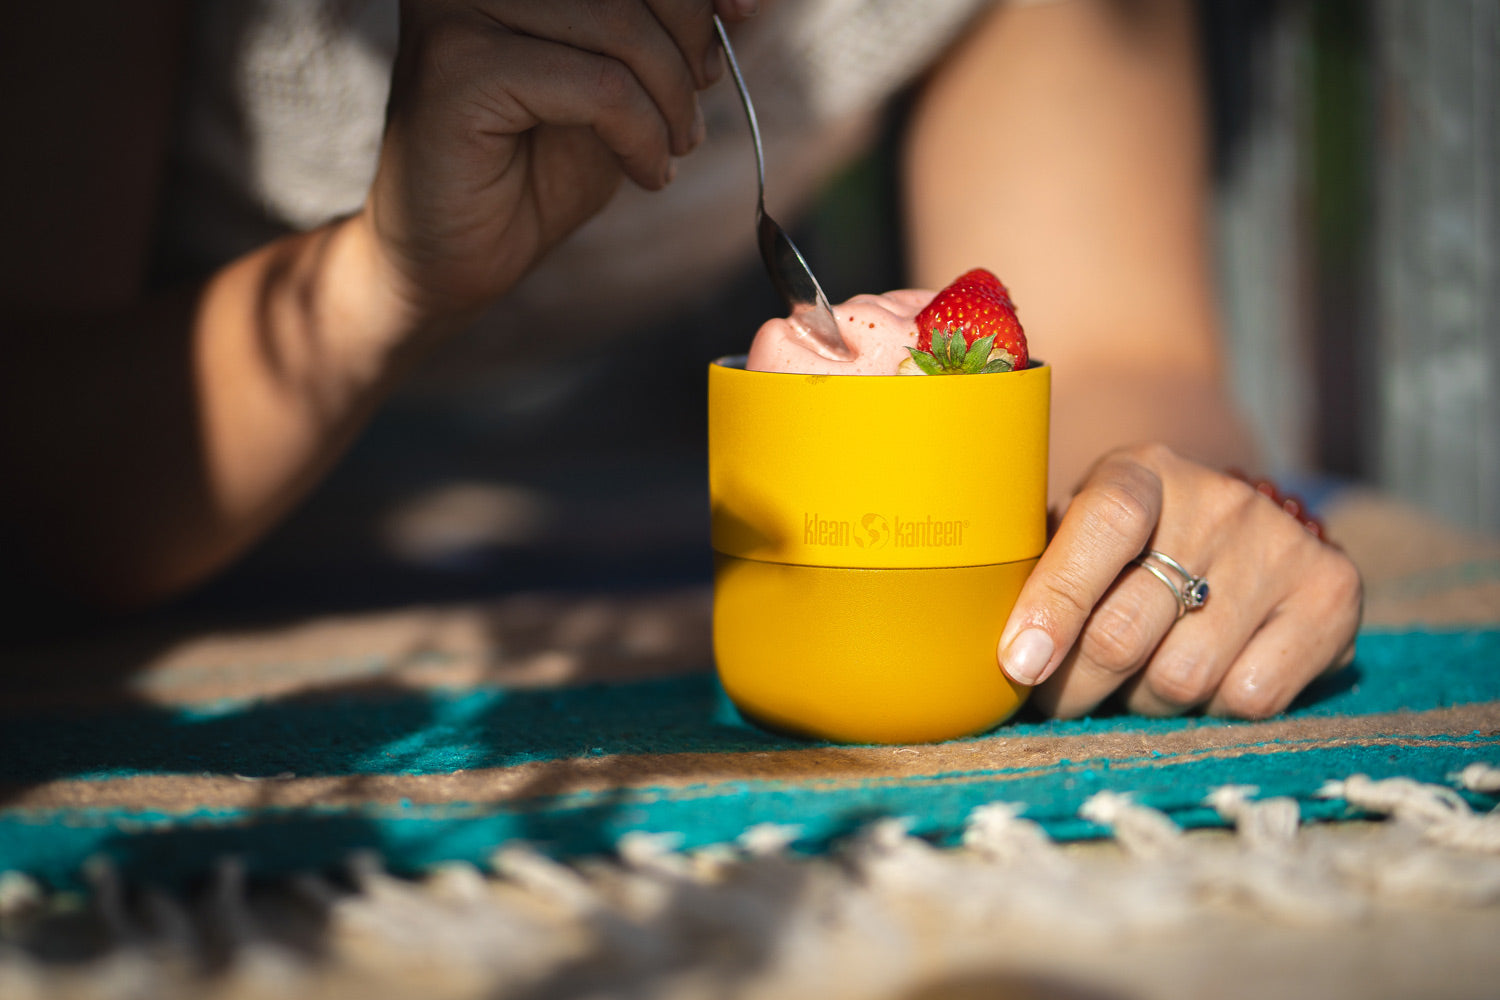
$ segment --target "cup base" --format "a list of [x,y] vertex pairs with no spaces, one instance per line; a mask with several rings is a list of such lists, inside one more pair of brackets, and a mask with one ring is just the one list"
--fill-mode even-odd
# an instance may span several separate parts
[[1012,682],[999,668],[996,650],[1006,618],[1037,559],[979,566],[920,569],[833,568],[764,562],[715,553],[714,638],[717,669],[725,692],[747,719],[774,731],[835,742],[888,744],[938,741],[984,732],[1010,717],[1024,701],[1030,689]]

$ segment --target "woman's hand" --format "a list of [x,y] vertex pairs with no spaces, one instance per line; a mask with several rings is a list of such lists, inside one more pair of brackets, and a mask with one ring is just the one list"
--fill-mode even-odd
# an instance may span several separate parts
[[674,158],[688,154],[704,137],[703,117],[695,93],[719,78],[724,67],[711,20],[716,8],[727,19],[755,5],[707,0],[406,0],[402,3],[400,40],[379,167],[362,218],[390,267],[387,277],[411,308],[415,324],[465,318],[508,290],[545,252],[606,203],[624,176],[653,191],[672,180]]
[[[1201,708],[1213,713],[1258,719],[1282,711],[1315,676],[1349,661],[1361,613],[1362,587],[1358,570],[1340,550],[1325,543],[1250,485],[1182,458],[1165,446],[1151,445],[1115,450],[1098,462],[1065,511],[1057,531],[1021,593],[1001,638],[1000,664],[1014,681],[1038,685],[1032,700],[1046,713],[1067,718],[1087,714],[1118,691],[1128,710],[1149,715],[1171,715]],[[1133,561],[1149,549],[1164,553],[1210,583],[1211,593],[1202,606],[1179,616],[1179,603],[1164,582]]]

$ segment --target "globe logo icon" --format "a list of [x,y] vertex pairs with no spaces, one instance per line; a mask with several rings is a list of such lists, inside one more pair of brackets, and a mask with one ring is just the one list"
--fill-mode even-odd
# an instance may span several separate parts
[[883,547],[889,542],[891,531],[887,519],[882,515],[875,513],[866,513],[860,519],[859,524],[860,530],[855,533],[854,539],[859,548],[878,549]]

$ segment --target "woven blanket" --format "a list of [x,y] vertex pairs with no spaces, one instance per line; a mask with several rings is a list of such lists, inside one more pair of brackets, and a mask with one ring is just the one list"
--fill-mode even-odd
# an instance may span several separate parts
[[[358,850],[376,850],[394,871],[420,871],[447,860],[485,861],[499,845],[522,840],[558,857],[609,851],[628,833],[663,833],[688,847],[732,840],[761,823],[793,827],[798,847],[815,852],[882,817],[902,817],[914,832],[940,843],[955,837],[974,808],[996,801],[1014,802],[1058,840],[1100,836],[1105,829],[1079,814],[1084,801],[1102,791],[1125,793],[1189,828],[1225,822],[1204,800],[1215,787],[1244,784],[1298,801],[1305,818],[1347,818],[1359,810],[1323,788],[1328,779],[1358,773],[1442,783],[1471,763],[1500,761],[1500,615],[1495,614],[1496,561],[1492,552],[1426,545],[1421,566],[1404,565],[1374,527],[1367,532],[1386,567],[1370,578],[1370,615],[1353,666],[1314,685],[1285,716],[1256,723],[1108,715],[1073,721],[1018,720],[983,736],[934,745],[891,748],[810,744],[764,733],[738,718],[713,681],[707,643],[708,594],[701,588],[628,594],[520,595],[484,603],[195,632],[140,633],[62,648],[9,653],[0,708],[0,870],[20,870],[58,887],[75,883],[89,858],[102,854],[126,873],[166,883],[200,875],[225,856],[238,856],[253,873],[274,874],[336,866]],[[1492,808],[1495,797],[1470,790],[1471,805]],[[1358,508],[1343,523],[1359,536]]]

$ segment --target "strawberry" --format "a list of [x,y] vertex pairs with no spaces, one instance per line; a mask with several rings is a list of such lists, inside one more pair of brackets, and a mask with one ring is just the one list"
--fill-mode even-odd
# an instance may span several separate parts
[[918,336],[916,347],[908,349],[914,366],[925,374],[987,373],[1024,369],[1029,361],[1026,339],[1008,291],[993,273],[981,268],[968,271],[938,293],[916,317]]

